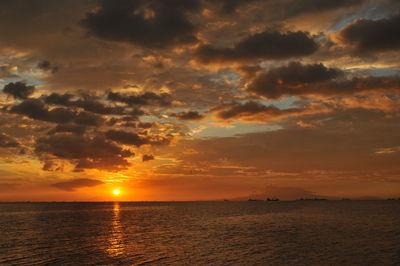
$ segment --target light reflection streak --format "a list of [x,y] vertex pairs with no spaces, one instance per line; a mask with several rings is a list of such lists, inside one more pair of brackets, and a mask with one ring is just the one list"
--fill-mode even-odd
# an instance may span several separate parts
[[114,202],[113,211],[113,216],[111,224],[111,234],[108,240],[109,244],[107,251],[111,256],[121,256],[124,252],[124,247],[123,236],[122,227],[120,221],[120,203],[118,202]]

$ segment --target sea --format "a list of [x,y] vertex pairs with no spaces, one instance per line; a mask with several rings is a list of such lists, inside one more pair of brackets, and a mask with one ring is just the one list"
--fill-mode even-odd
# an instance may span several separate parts
[[262,201],[232,202],[122,202],[86,203],[82,202],[56,203],[0,203],[0,265],[201,265],[400,265],[400,200],[365,201],[341,200],[337,201],[289,201],[267,202]]

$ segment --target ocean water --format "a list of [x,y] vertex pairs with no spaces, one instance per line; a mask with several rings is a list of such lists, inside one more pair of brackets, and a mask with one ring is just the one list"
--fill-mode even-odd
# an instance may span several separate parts
[[400,201],[296,201],[292,202],[191,202],[119,203],[0,203],[0,265],[28,265],[37,264],[60,265],[93,265],[97,264],[120,265],[276,265],[400,265]]

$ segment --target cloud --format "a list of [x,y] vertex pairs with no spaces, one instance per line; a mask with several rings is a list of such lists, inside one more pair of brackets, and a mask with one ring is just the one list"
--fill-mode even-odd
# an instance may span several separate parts
[[53,65],[50,61],[46,60],[42,60],[44,61],[40,61],[37,65],[38,68],[44,71],[48,71],[54,74],[54,73],[58,72],[59,68],[58,66]]
[[323,100],[324,102],[341,109],[355,109],[357,108],[362,109],[379,110],[386,113],[391,114],[395,114],[400,112],[400,99],[391,95],[379,94],[372,94],[368,95],[359,95],[344,97],[337,97]]
[[243,117],[250,116],[261,113],[266,114],[272,117],[276,116],[281,115],[282,111],[278,108],[272,105],[266,106],[254,101],[250,101],[243,104],[239,103],[235,103],[223,105],[218,107],[213,110],[217,112],[217,117],[223,119],[227,119]]
[[129,145],[133,145],[139,147],[146,144],[157,145],[166,145],[170,143],[172,137],[170,136],[154,136],[140,135],[136,133],[132,132],[128,132],[120,130],[107,130],[109,131],[105,132],[105,136],[107,139],[112,140],[121,144]]
[[[139,147],[144,144],[151,145],[168,145],[173,137],[167,133],[172,129],[165,131],[159,136],[150,130],[156,123],[138,121],[138,116],[146,113],[136,107],[112,105],[104,98],[95,95],[82,93],[78,95],[67,93],[62,94],[54,93],[48,95],[43,95],[38,98],[30,98],[16,104],[4,106],[4,110],[9,113],[22,115],[35,120],[48,122],[57,124],[44,135],[38,131],[33,134],[37,137],[35,149],[37,155],[43,162],[43,170],[50,171],[66,169],[59,160],[69,161],[77,172],[87,169],[96,169],[112,171],[124,170],[130,166],[129,158],[135,154],[127,149],[123,149],[117,144],[132,145]],[[118,94],[119,100],[128,102],[129,104],[166,105],[170,104],[170,96],[166,94],[145,93],[137,95],[124,95]],[[122,127],[133,127],[136,131],[143,130],[139,133],[116,130],[108,130],[107,126]],[[4,135],[1,139],[2,146],[11,146],[16,144]],[[123,124],[131,122],[130,126]],[[102,123],[107,120],[107,123]]]
[[19,82],[13,82],[9,83],[3,87],[3,92],[12,96],[17,99],[26,99],[34,92],[35,88],[34,86],[30,86],[25,84],[27,83],[18,81]]
[[398,147],[382,148],[379,149],[374,153],[379,154],[391,154],[395,153],[400,152],[400,146],[396,146]]
[[[23,0],[5,0],[0,2],[0,7],[4,12],[1,18],[0,29],[2,33],[2,42],[7,46],[22,48],[41,49],[45,52],[47,47],[49,50],[61,48],[59,47],[51,47],[56,43],[62,46],[59,42],[63,38],[62,34],[66,35],[64,29],[67,27],[73,28],[77,21],[88,8],[93,8],[93,1],[87,1],[83,2],[74,0],[67,0],[62,2],[54,2],[50,0],[39,0],[34,3],[28,3]],[[69,47],[73,46],[70,42]],[[34,23],[31,22],[35,19]]]
[[314,86],[312,85],[332,80],[342,74],[341,70],[326,67],[322,64],[316,64],[304,65],[298,62],[292,62],[287,65],[271,69],[265,73],[261,73],[247,85],[247,90],[266,97],[268,98],[275,99],[285,94],[291,95],[302,94],[306,94],[308,90]]
[[155,159],[153,155],[148,155],[146,154],[142,156],[142,160],[143,162],[150,161]]
[[148,105],[163,106],[167,106],[171,105],[172,101],[171,97],[170,95],[166,93],[158,94],[151,92],[146,92],[142,94],[133,95],[129,94],[123,94],[116,92],[109,92],[107,96],[107,99],[111,101],[124,103],[130,105]]
[[209,0],[209,2],[216,3],[220,5],[220,9],[223,14],[227,14],[231,13],[236,12],[239,7],[243,7],[241,6],[257,1],[255,0]]
[[20,146],[19,142],[14,139],[14,138],[3,133],[0,133],[0,147],[5,148],[13,148],[18,147]]
[[68,160],[75,165],[75,170],[79,171],[83,169],[89,169],[96,168],[96,169],[113,171],[125,169],[131,164],[126,160],[130,157],[134,156],[134,153],[128,150],[122,148],[113,143],[109,142],[105,139],[101,137],[94,137],[60,134],[59,134],[38,138],[36,145],[36,152],[39,156],[44,157],[47,155],[55,156],[56,158]]
[[82,125],[91,126],[99,126],[103,123],[104,119],[102,117],[95,114],[88,112],[82,111],[77,113],[75,119],[74,118],[74,123]]
[[67,123],[72,121],[75,117],[75,113],[67,109],[61,108],[56,108],[49,111],[42,101],[37,99],[28,99],[17,105],[13,106],[10,110],[11,113],[21,114],[33,119],[51,122],[60,123]]
[[49,131],[48,132],[49,135],[52,135],[58,133],[62,133],[69,132],[78,135],[83,135],[86,131],[87,128],[85,126],[81,125],[67,124],[63,124],[65,125],[58,125]]
[[83,95],[79,98],[75,100],[72,99],[78,97],[69,93],[60,94],[56,93],[51,93],[53,94],[42,96],[44,102],[49,104],[66,106],[67,107],[75,107],[84,109],[86,111],[99,114],[110,114],[119,115],[126,114],[125,108],[118,106],[108,106],[103,103],[99,101],[98,97],[89,94]]
[[155,126],[155,123],[149,122],[139,122],[135,124],[135,127],[140,128],[147,129],[151,128]]
[[[200,174],[216,165],[235,166],[237,170],[249,167],[256,169],[257,176],[271,176],[267,171],[289,173],[274,176],[276,179],[288,177],[294,179],[289,174],[292,173],[309,180],[322,178],[336,180],[344,178],[375,178],[372,173],[376,173],[379,177],[386,177],[385,171],[393,171],[398,173],[400,169],[396,162],[399,158],[400,153],[392,153],[382,156],[375,153],[385,147],[398,147],[400,143],[398,136],[400,129],[398,125],[399,117],[388,117],[382,112],[371,110],[356,109],[358,110],[346,110],[329,113],[312,115],[302,118],[303,123],[312,124],[317,126],[304,128],[296,125],[297,119],[293,119],[292,124],[283,124],[281,129],[264,132],[235,135],[231,137],[218,137],[203,139],[184,140],[179,147],[175,148],[174,156],[180,163],[174,166],[176,175],[180,175],[185,166],[191,166],[191,169],[200,169]],[[325,175],[307,172],[316,169],[322,169],[326,171]],[[170,146],[165,154],[171,155],[171,151],[174,147]],[[182,152],[182,147],[196,152]],[[346,172],[349,176],[341,175],[338,171]],[[233,173],[224,177],[232,177]],[[242,172],[236,175],[243,176]]]
[[104,184],[104,182],[98,180],[90,179],[86,179],[82,178],[84,179],[76,179],[64,182],[61,182],[53,184],[51,185],[61,190],[68,191],[74,191],[80,188],[87,187],[92,187]]
[[296,122],[296,126],[297,125],[302,128],[315,128],[315,125],[308,123],[306,123],[301,120],[300,120]]
[[125,108],[117,106],[107,106],[100,102],[93,99],[87,98],[85,99],[80,99],[74,102],[73,105],[77,107],[82,108],[87,111],[99,114],[109,114],[120,115],[125,114]]
[[216,63],[249,62],[250,61],[287,59],[297,57],[307,56],[312,54],[317,51],[318,45],[307,32],[299,31],[280,32],[276,30],[268,30],[263,32],[255,34],[244,39],[239,42],[232,48],[217,48],[211,45],[200,46],[195,52],[195,56],[198,61],[205,64]]
[[135,114],[133,114],[129,116],[124,116],[117,118],[113,117],[108,120],[107,124],[111,126],[117,126],[128,127],[138,129],[149,129],[155,127],[156,127],[157,123],[153,122],[147,122],[139,121]]
[[[135,170],[140,182],[146,180],[150,184],[143,192],[154,189],[157,199],[162,199],[161,193],[170,193],[171,197],[217,198],[221,195],[247,195],[255,188],[265,187],[267,182],[319,191],[322,184],[329,188],[345,179],[357,183],[351,189],[364,185],[364,180],[374,189],[369,180],[398,178],[399,117],[400,113],[397,36],[385,34],[396,28],[396,16],[384,18],[388,14],[394,14],[398,5],[394,0],[178,0],[62,0],[2,0],[0,4],[0,52],[2,60],[0,73],[4,85],[26,79],[25,87],[36,86],[36,90],[14,90],[0,97],[0,108],[5,111],[0,116],[0,146],[10,147],[19,143],[19,148],[1,148],[3,177],[21,164],[26,171],[18,173],[19,182],[37,182],[29,176],[51,176],[51,173],[41,173],[35,159],[40,159],[46,172],[59,170],[59,175],[80,175],[61,171],[96,169],[107,171],[120,171],[129,176]],[[143,155],[159,158],[156,163],[130,164],[147,158]],[[354,51],[359,51],[358,55],[376,55],[366,58],[355,57]],[[223,64],[223,69],[216,70],[212,65]],[[141,158],[131,158],[137,149]],[[157,187],[157,182],[164,182],[165,186]],[[353,21],[358,16],[367,19]],[[388,73],[394,76],[374,76]],[[26,154],[17,154],[23,148]]]
[[204,118],[204,115],[203,115],[196,111],[186,111],[188,112],[173,113],[171,116],[175,117],[180,120],[186,120],[193,121],[200,120]]
[[106,138],[117,142],[123,144],[129,145],[133,145],[139,147],[145,144],[149,144],[150,143],[148,139],[136,133],[114,130],[110,130],[105,133]]
[[45,171],[61,171],[63,170],[63,166],[58,163],[57,160],[52,160],[48,158],[46,158],[43,162],[42,170]]
[[56,93],[51,93],[50,95],[46,95],[42,96],[43,99],[45,103],[50,104],[61,105],[66,106],[70,106],[71,104],[71,100],[74,96],[73,94],[67,93],[62,94]]
[[400,89],[400,77],[396,76],[351,76],[336,68],[328,68],[321,64],[302,64],[298,62],[292,62],[286,65],[268,70],[270,71],[258,73],[251,81],[246,84],[246,89],[251,92],[269,99],[276,99],[284,95],[305,96],[317,95],[324,96],[347,95],[365,91],[378,90],[396,90]]
[[275,19],[285,19],[297,16],[303,14],[320,13],[326,11],[342,8],[350,7],[362,4],[365,1],[361,0],[305,0],[301,1],[293,0],[282,0],[278,2],[272,0],[268,1],[265,1],[265,9],[268,10]]
[[211,110],[215,113],[217,118],[221,120],[232,120],[239,119],[243,121],[260,122],[267,123],[272,120],[281,120],[286,118],[312,114],[321,113],[331,112],[332,110],[326,106],[315,104],[311,104],[308,106],[301,108],[296,108],[280,109],[275,106],[271,105],[267,106],[258,102],[254,101],[248,101],[243,103],[234,102],[229,104],[224,104],[216,107]]
[[392,51],[400,51],[400,37],[398,33],[400,32],[400,14],[395,16],[378,20],[359,19],[341,29],[338,35],[343,42],[353,47],[355,53],[363,55],[379,52]]
[[16,72],[11,65],[7,64],[2,64],[4,65],[0,65],[0,78],[4,79],[5,78],[17,78],[20,77],[13,72]]
[[197,41],[196,35],[196,28],[189,20],[186,13],[199,11],[199,0],[187,0],[183,1],[175,0],[153,0],[149,1],[137,0],[124,0],[116,2],[112,0],[102,0],[100,6],[97,11],[88,13],[81,23],[87,29],[90,34],[100,38],[112,41],[127,42],[139,45],[148,48],[164,48],[179,45],[193,43]]
[[300,2],[296,0],[282,0],[278,2],[273,0],[209,0],[210,3],[216,5],[221,14],[223,15],[235,13],[239,14],[244,12],[249,9],[254,12],[254,9],[263,11],[263,15],[271,20],[282,20],[304,14],[320,13],[341,8],[346,8],[358,5],[364,2],[363,0],[304,0]]
[[9,111],[17,114],[24,115],[32,119],[62,124],[67,123],[73,123],[90,126],[95,126],[100,125],[104,120],[99,116],[85,111],[77,112],[64,108],[57,108],[49,109],[41,100],[37,99],[28,99],[17,105],[11,107]]

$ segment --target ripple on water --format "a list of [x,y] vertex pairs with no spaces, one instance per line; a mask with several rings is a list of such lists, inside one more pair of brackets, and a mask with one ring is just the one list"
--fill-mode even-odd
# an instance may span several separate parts
[[201,202],[181,203],[177,202],[153,203],[36,203],[0,204],[0,264],[135,264],[139,265],[152,264],[208,264],[219,265],[223,264],[286,265],[324,265],[328,264],[361,265],[400,265],[400,202],[374,201],[328,201],[326,202]]

